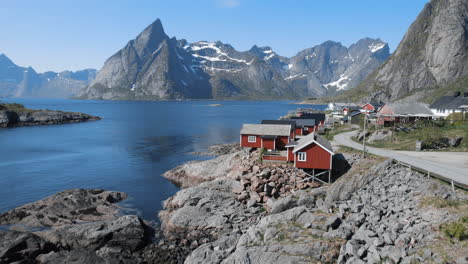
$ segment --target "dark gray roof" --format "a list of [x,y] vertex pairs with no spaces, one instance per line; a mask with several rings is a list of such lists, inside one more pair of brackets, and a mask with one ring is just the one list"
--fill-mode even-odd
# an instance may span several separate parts
[[360,111],[360,109],[363,109],[361,107],[357,106],[352,106],[348,107],[345,107],[349,109],[347,110],[350,112],[356,111]]
[[386,107],[390,108],[393,112],[394,115],[411,115],[418,116],[416,115],[422,116],[433,115],[433,113],[426,104],[418,103],[389,103],[381,109]]
[[357,112],[353,112],[348,115],[352,117],[358,115],[362,114],[361,113],[360,111],[355,111]]
[[275,136],[290,136],[291,130],[291,126],[289,125],[284,125],[262,124],[243,124],[243,126],[240,133],[244,135],[258,135],[262,136],[266,135]]
[[315,140],[321,145],[329,150],[329,151],[333,152],[332,144],[325,138],[322,136],[317,134]]
[[297,145],[294,148],[293,152],[296,152],[300,150],[314,142],[318,143],[320,145],[324,148],[333,153],[333,149],[331,144],[328,140],[321,136],[316,134],[317,133],[312,133],[304,137],[299,140]]
[[291,119],[314,119],[318,121],[325,121],[326,117],[324,113],[304,113],[300,116],[291,117]]
[[293,120],[262,120],[261,124],[269,124],[286,125],[291,125],[292,129],[295,129],[296,125],[296,122]]
[[430,107],[432,109],[450,109],[454,110],[455,109],[459,109],[460,106],[464,105],[468,105],[468,97],[458,96],[459,97],[449,96],[443,96],[434,102]]
[[316,124],[316,123],[315,119],[285,119],[283,120],[294,122],[296,127],[302,128],[306,126],[311,127],[315,126]]

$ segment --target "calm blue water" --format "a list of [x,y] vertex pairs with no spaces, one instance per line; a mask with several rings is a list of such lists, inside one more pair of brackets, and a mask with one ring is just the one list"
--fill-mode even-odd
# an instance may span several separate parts
[[[134,101],[91,101],[56,99],[1,99],[5,102],[17,102],[34,109],[47,109],[82,112],[99,116],[103,118],[99,121],[71,124],[0,129],[0,212],[40,199],[65,189],[78,188],[100,188],[126,192],[131,197],[123,204],[127,207],[133,208],[146,219],[155,219],[163,201],[175,193],[179,189],[160,175],[164,172],[187,161],[202,158],[188,153],[205,151],[209,145],[238,141],[241,123],[256,123],[264,119],[274,119],[299,106],[283,101],[266,102],[254,101],[225,101],[221,102],[207,101],[172,102]],[[214,103],[224,104],[220,107],[209,107]]]

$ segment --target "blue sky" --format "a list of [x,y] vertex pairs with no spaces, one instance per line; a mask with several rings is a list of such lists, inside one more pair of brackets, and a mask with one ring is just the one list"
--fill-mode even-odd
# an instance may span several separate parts
[[0,9],[0,53],[4,53],[20,66],[31,66],[40,72],[50,70],[59,71],[67,69],[100,68],[106,59],[132,39],[157,18],[161,19],[166,32],[171,37],[184,38],[191,42],[202,40],[214,41],[218,40],[232,45],[239,50],[248,50],[253,44],[270,46],[278,53],[285,56],[291,56],[303,49],[317,45],[327,40],[333,40],[349,45],[364,37],[380,38],[389,43],[392,51],[396,48],[407,29],[429,0],[225,0],[57,0],[3,0]]

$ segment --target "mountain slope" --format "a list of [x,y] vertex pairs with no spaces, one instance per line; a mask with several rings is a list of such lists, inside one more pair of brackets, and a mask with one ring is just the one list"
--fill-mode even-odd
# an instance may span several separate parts
[[290,60],[289,69],[289,76],[285,79],[297,87],[297,83],[303,82],[301,94],[322,96],[327,95],[333,95],[338,91],[348,90],[353,88],[371,72],[387,59],[389,55],[389,48],[387,44],[378,39],[363,38],[348,48],[336,42],[328,41],[322,44],[300,52]]
[[83,88],[88,85],[91,80],[95,78],[96,70],[88,69],[76,72],[66,71],[58,73],[52,72],[38,73],[31,67],[21,67],[12,62],[6,55],[0,53],[0,97],[58,97],[65,98],[74,96]]
[[238,51],[230,45],[219,41],[213,42],[202,41],[190,43],[183,39],[169,38],[164,31],[159,18],[122,49],[108,59],[94,81],[85,89],[80,92],[80,97],[94,99],[131,99],[154,100],[181,99],[219,99],[240,98],[261,99],[296,98],[302,96],[317,96],[335,94],[337,90],[351,89],[389,56],[388,45],[380,40],[363,39],[347,48],[338,43],[330,41],[298,53],[293,59],[280,56],[269,47],[260,47],[254,46],[248,51]]
[[200,69],[200,65],[192,55],[178,46],[177,40],[171,39],[165,34],[159,18],[133,40],[129,41],[127,45],[107,60],[94,81],[79,94],[82,98],[113,99],[173,99],[196,98],[211,98],[211,88],[208,81],[208,75]]
[[384,64],[375,71],[354,90],[343,95],[347,98],[388,101],[397,100],[411,95],[414,100],[424,99],[431,101],[431,94],[439,94],[453,82],[458,82],[468,74],[468,58],[467,54],[468,46],[468,0],[433,0],[428,3],[408,30],[397,49]]

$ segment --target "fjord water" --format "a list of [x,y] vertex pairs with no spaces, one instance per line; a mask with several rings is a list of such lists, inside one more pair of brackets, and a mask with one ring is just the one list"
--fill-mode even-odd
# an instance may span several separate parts
[[[57,99],[1,99],[5,102],[17,102],[33,109],[45,109],[82,112],[103,117],[100,121],[70,124],[26,127],[0,129],[0,212],[46,197],[62,190],[74,188],[97,188],[127,192],[130,198],[124,202],[123,206],[128,207],[147,219],[156,219],[157,213],[161,208],[161,202],[177,192],[178,188],[160,175],[166,171],[189,160],[210,158],[194,155],[190,153],[206,151],[208,146],[214,144],[235,142],[239,140],[239,131],[242,123],[257,123],[264,119],[275,119],[291,110],[301,107],[286,101],[225,101],[221,102],[207,101],[166,101],[162,102],[148,101],[92,101]],[[223,104],[219,107],[208,106],[215,103]]]

